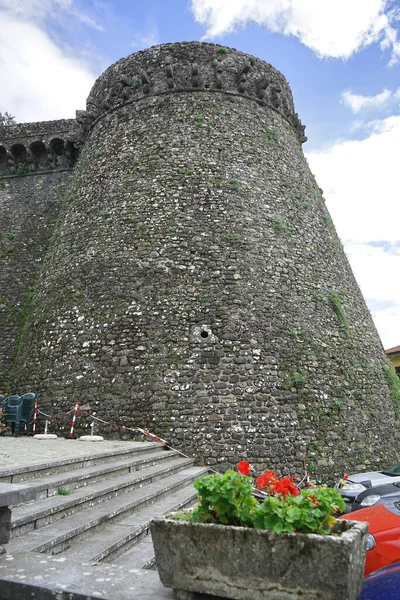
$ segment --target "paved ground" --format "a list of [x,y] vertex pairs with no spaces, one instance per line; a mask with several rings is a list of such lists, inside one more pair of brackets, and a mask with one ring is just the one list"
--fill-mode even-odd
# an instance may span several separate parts
[[106,440],[98,442],[89,442],[76,439],[67,440],[63,438],[41,440],[26,436],[15,437],[9,436],[0,436],[0,468],[23,466],[46,462],[50,460],[59,460],[71,457],[75,457],[122,449],[134,444],[143,443],[128,441]]
[[[70,564],[55,556],[40,555],[40,574],[38,574],[38,564],[32,561],[31,553],[21,553],[13,555],[5,554],[0,557],[0,600],[8,600],[15,598],[22,600],[59,598],[58,590],[67,590],[72,593],[72,598],[97,597],[118,600],[173,600],[172,590],[163,586],[159,579],[157,571],[149,570],[129,570],[129,586],[126,577],[126,567],[116,568],[114,564],[88,565],[86,581],[79,579],[80,568],[73,569]],[[42,440],[31,437],[13,437],[8,435],[0,437],[0,469],[4,469],[93,454],[127,448],[133,444],[144,444],[148,442],[140,442],[109,440],[90,442],[79,440],[67,440],[63,438]],[[224,600],[219,597],[200,594],[195,594],[195,600]],[[104,587],[103,593],[99,592],[98,586]]]

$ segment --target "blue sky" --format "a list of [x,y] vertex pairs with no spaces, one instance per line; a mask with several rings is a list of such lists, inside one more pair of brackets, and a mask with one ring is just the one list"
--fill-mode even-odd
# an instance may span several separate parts
[[309,140],[303,147],[311,168],[324,192],[330,211],[386,349],[400,344],[400,220],[398,171],[400,140],[400,0],[121,0],[109,2],[101,0],[0,0],[0,112],[10,111],[19,122],[75,117],[75,109],[85,109],[85,100],[96,77],[113,62],[133,52],[158,43],[194,40],[214,41],[253,54],[269,62],[282,71],[291,85],[297,110],[307,129]]

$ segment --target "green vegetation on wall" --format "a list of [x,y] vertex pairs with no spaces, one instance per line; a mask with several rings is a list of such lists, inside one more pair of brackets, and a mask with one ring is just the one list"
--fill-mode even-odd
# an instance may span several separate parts
[[388,364],[383,365],[383,372],[391,394],[394,403],[394,407],[396,418],[399,419],[400,417],[400,379],[397,374],[393,366],[388,363]]

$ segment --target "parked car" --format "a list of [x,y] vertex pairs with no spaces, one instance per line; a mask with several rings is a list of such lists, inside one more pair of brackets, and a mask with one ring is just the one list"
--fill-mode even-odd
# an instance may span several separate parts
[[367,538],[367,547],[365,571],[365,576],[379,569],[400,561],[400,499],[398,496],[398,500],[375,505],[371,507],[358,510],[350,514],[342,515],[339,519],[346,519],[364,521],[369,524]]
[[395,564],[385,567],[374,572],[364,579],[363,586],[360,594],[357,600],[398,600],[400,595],[400,563],[395,563]]
[[350,508],[353,511],[384,503],[400,501],[400,482],[394,482],[369,488],[360,493],[354,500]]
[[352,474],[345,477],[335,484],[335,487],[343,497],[345,501],[351,505],[359,494],[369,488],[388,483],[392,483],[396,481],[400,482],[400,464],[397,464],[385,470]]

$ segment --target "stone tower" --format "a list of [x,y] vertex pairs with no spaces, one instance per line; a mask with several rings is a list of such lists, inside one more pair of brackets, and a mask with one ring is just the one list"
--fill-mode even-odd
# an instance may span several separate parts
[[90,405],[102,419],[126,426],[142,426],[170,440],[196,458],[223,467],[246,457],[257,467],[279,468],[284,472],[301,472],[304,457],[312,471],[328,476],[362,463],[371,467],[394,457],[395,406],[385,379],[386,364],[381,343],[352,273],[318,187],[304,157],[301,144],[306,140],[286,79],[268,63],[237,51],[212,44],[194,42],[157,46],[122,59],[108,69],[96,82],[87,101],[87,110],[76,117],[85,135],[81,153],[64,205],[63,219],[55,230],[36,285],[30,313],[22,332],[14,363],[14,383],[37,391],[45,409],[67,411],[76,399]]

